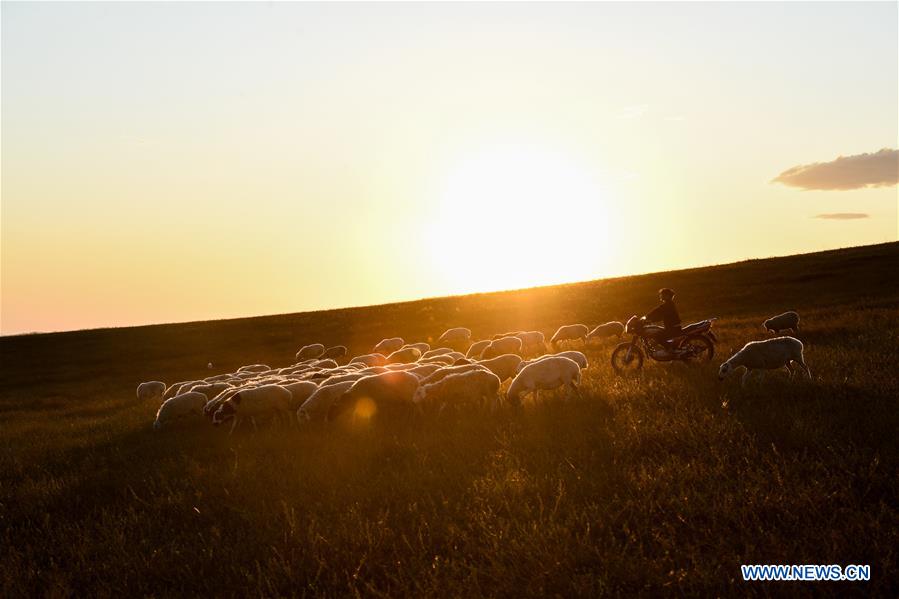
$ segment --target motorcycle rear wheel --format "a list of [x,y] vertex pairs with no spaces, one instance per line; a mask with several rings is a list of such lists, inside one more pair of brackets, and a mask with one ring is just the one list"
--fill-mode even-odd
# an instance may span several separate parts
[[618,344],[611,354],[611,364],[615,372],[619,375],[640,370],[642,367],[644,359],[643,353],[640,348],[628,342]]
[[703,335],[693,335],[686,338],[680,346],[682,350],[688,349],[692,349],[692,354],[683,359],[688,362],[706,362],[711,361],[714,355],[714,345],[712,341]]

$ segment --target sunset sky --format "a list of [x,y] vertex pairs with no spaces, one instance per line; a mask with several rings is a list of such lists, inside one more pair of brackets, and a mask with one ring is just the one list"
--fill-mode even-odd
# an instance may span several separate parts
[[2,334],[272,314],[564,282],[897,240],[898,3],[588,3],[554,4],[29,3],[1,3],[2,21],[2,287]]

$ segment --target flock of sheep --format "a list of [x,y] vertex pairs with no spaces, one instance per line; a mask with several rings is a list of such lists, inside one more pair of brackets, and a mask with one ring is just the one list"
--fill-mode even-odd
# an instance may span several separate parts
[[[624,328],[620,323],[609,323],[591,331],[584,325],[562,326],[549,341],[554,353],[546,354],[546,339],[540,331],[519,331],[499,334],[490,339],[472,342],[470,329],[462,327],[446,330],[432,349],[428,343],[408,343],[398,337],[381,340],[368,354],[356,356],[341,364],[348,354],[345,346],[326,347],[318,343],[305,346],[296,353],[294,365],[276,369],[263,364],[245,365],[235,372],[167,385],[159,380],[139,384],[136,395],[142,400],[161,402],[153,428],[162,429],[171,421],[195,414],[204,414],[215,426],[231,421],[231,431],[246,419],[255,427],[257,418],[295,420],[302,424],[313,422],[333,422],[347,415],[354,417],[378,412],[380,418],[403,417],[427,413],[437,414],[465,405],[477,404],[495,409],[504,401],[519,406],[524,395],[561,388],[577,395],[582,370],[588,366],[587,357],[580,351],[558,351],[562,342],[620,335]],[[503,384],[511,380],[505,395],[499,392]]]
[[[520,331],[497,334],[493,338],[472,342],[472,332],[463,326],[444,331],[433,350],[428,343],[407,343],[400,337],[385,339],[374,346],[371,353],[353,357],[341,365],[348,352],[345,346],[326,347],[318,343],[305,346],[296,353],[294,365],[276,369],[264,364],[244,365],[234,372],[168,385],[160,381],[143,382],[137,387],[137,399],[161,402],[153,428],[159,430],[175,420],[192,415],[203,415],[216,426],[232,421],[231,432],[246,419],[256,428],[257,419],[304,423],[336,422],[342,418],[369,417],[377,413],[379,418],[407,418],[423,414],[436,414],[474,404],[496,410],[503,401],[517,407],[525,395],[562,388],[570,394],[579,394],[581,371],[589,366],[585,354],[579,351],[558,351],[562,342],[621,336],[625,327],[619,322],[609,322],[592,329],[580,324],[561,326],[549,341],[554,353],[546,353],[545,335],[538,331]],[[790,336],[749,343],[719,368],[720,379],[740,367],[745,367],[744,385],[751,371],[786,367],[792,375],[791,361],[809,373],[802,356],[802,342]],[[798,314],[792,311],[764,322],[767,331],[798,330]],[[500,392],[503,383],[511,380],[505,395]]]

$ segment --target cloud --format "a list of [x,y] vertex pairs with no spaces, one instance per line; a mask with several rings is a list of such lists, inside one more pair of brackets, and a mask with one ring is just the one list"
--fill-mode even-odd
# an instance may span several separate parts
[[796,166],[783,172],[772,180],[788,186],[809,190],[848,190],[869,187],[880,187],[896,185],[899,178],[899,150],[886,148],[874,153],[865,153],[847,157],[841,156],[830,162]]
[[837,220],[847,220],[864,219],[869,218],[870,215],[865,213],[825,213],[816,215],[814,218],[818,219]]

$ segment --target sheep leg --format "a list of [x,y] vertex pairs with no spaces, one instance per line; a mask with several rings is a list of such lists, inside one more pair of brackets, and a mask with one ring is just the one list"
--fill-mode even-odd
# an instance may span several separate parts
[[809,369],[802,359],[796,361],[799,366],[803,369],[809,380],[811,380],[812,376]]
[[741,388],[745,388],[750,376],[752,372],[752,370],[747,368],[743,375],[741,379]]
[[570,387],[573,392],[574,396],[579,400],[583,398],[577,385],[573,380],[570,384]]
[[237,424],[239,417],[235,416],[233,420],[232,425],[229,432],[229,435],[233,434],[234,431],[237,425]]
[[576,379],[571,377],[566,383],[568,390],[568,396],[574,395],[578,399],[582,399],[578,388]]
[[257,423],[254,416],[250,416],[250,419],[253,426],[254,432],[254,433],[258,433],[258,428]]
[[785,369],[788,375],[788,378],[792,379],[794,373],[792,368],[791,363],[788,362],[783,368]]

